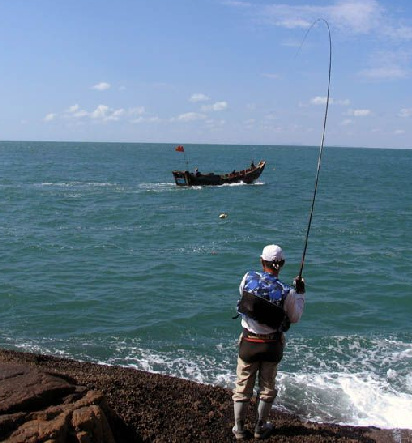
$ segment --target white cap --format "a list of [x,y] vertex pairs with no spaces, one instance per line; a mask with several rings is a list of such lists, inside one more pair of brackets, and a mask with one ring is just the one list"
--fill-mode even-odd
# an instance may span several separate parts
[[261,257],[264,261],[271,262],[277,262],[281,261],[285,259],[282,248],[277,245],[271,244],[273,245],[268,245],[264,248],[262,252]]

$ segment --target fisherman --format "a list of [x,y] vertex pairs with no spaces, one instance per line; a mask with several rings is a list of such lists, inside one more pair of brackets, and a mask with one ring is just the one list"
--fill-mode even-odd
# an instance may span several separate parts
[[258,402],[257,419],[254,430],[254,438],[259,439],[268,437],[273,429],[273,425],[267,421],[274,400],[277,394],[275,383],[278,363],[282,360],[285,343],[284,332],[288,330],[291,323],[297,323],[303,314],[305,286],[303,278],[295,277],[293,287],[283,283],[278,279],[278,275],[285,262],[285,258],[282,248],[277,245],[271,244],[264,248],[260,257],[263,271],[252,271],[245,274],[239,286],[240,297],[237,307],[237,312],[243,317],[241,322],[243,329],[239,342],[239,352],[237,366],[237,379],[233,393],[235,424],[232,431],[236,439],[245,439],[247,434],[244,425],[247,409],[253,394],[254,387],[257,375],[259,387],[257,396]]

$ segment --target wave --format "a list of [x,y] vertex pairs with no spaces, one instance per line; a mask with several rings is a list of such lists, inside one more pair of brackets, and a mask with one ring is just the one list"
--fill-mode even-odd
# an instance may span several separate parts
[[73,182],[45,182],[37,184],[34,184],[35,187],[53,187],[64,188],[95,187],[116,187],[120,185],[118,183],[102,182],[83,182],[75,181]]
[[286,408],[310,420],[360,426],[378,426],[382,428],[409,428],[412,421],[412,378],[409,370],[412,359],[412,344],[409,337],[375,337],[347,336],[316,339],[294,339],[289,345],[289,353],[296,356],[296,361],[291,363],[292,368],[296,366],[299,358],[303,360],[302,364],[295,372],[287,371],[279,375],[279,393]]

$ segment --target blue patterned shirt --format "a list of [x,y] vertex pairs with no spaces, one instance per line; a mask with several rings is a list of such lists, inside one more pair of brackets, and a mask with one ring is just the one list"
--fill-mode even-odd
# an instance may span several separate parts
[[[250,271],[244,275],[239,287],[240,296],[244,290],[258,296],[262,297],[283,308],[288,316],[292,323],[298,322],[302,314],[304,305],[304,294],[296,294],[295,288],[282,282],[273,274],[261,271]],[[261,324],[254,320],[242,314],[242,326],[252,332],[260,334],[268,334],[275,331],[268,326]]]

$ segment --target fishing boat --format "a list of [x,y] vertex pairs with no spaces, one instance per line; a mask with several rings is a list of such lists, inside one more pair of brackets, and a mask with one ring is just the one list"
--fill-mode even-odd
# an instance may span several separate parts
[[226,184],[243,183],[251,184],[260,177],[265,167],[265,161],[260,161],[256,166],[252,163],[249,168],[237,171],[235,170],[227,174],[205,173],[207,174],[201,173],[197,170],[193,173],[186,170],[182,171],[176,170],[172,171],[177,186],[217,186]]

